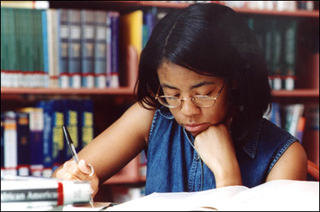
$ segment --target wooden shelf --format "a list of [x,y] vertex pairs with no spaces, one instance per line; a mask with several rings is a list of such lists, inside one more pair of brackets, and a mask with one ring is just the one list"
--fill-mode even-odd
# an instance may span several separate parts
[[312,97],[319,98],[319,90],[315,89],[296,89],[291,91],[285,90],[274,90],[272,91],[272,95],[275,97]]
[[95,88],[89,89],[91,88],[82,88],[76,89],[70,88],[66,89],[58,88],[11,88],[1,87],[1,95],[4,94],[53,94],[70,95],[77,94],[82,95],[80,94],[87,95],[97,95],[101,94],[112,95],[116,95],[120,94],[125,95],[133,95],[133,88],[131,87],[111,88],[107,88],[101,89]]
[[[77,8],[106,9],[125,10],[140,9],[143,7],[151,7],[174,8],[183,8],[195,3],[178,3],[172,2],[150,1],[78,1],[76,6],[73,1],[62,1],[64,2],[49,1],[50,8],[56,8],[60,7],[69,8]],[[315,18],[319,17],[319,10],[313,11],[302,10],[288,11],[266,10],[261,10],[245,8],[232,8],[236,11],[240,13],[260,15],[284,16],[306,17],[310,17]]]

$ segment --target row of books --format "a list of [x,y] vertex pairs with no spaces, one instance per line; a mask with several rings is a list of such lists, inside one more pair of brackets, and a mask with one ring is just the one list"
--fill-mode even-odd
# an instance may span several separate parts
[[298,21],[295,19],[288,19],[281,17],[268,17],[267,19],[262,17],[249,17],[246,19],[249,26],[253,31],[261,48],[262,48],[269,72],[269,79],[272,89],[277,90],[283,89],[287,90],[291,90],[295,89],[296,74],[297,48],[297,37]]
[[67,160],[71,159],[71,154],[68,148],[63,133],[62,126],[66,126],[74,143],[76,150],[79,151],[92,140],[94,135],[93,124],[93,102],[89,99],[54,99],[47,101],[39,101],[35,107],[25,107],[15,111],[6,111],[1,113],[1,175],[41,176],[50,177],[53,171]]
[[269,120],[276,125],[281,128],[284,129],[294,136],[298,138],[301,144],[303,144],[303,134],[305,130],[306,124],[307,119],[305,113],[305,105],[303,104],[285,104],[281,105],[281,104],[276,102],[272,102],[270,113],[266,114],[265,118]]
[[[281,17],[267,17],[269,18],[254,16],[244,16],[244,19],[253,31],[263,51],[270,75],[269,78],[271,87],[275,90],[285,89],[286,90],[291,90],[295,89],[296,73],[297,45],[297,35],[298,23],[297,19],[289,19]],[[155,25],[166,13],[162,11],[154,8],[143,12],[143,41],[142,48],[144,47]]]
[[35,87],[92,88],[119,87],[119,12],[113,11],[62,9],[46,9],[42,10],[9,8],[1,7],[1,86],[6,87]]
[[166,1],[164,2],[179,3],[214,3],[226,5],[233,8],[247,8],[257,10],[270,10],[285,11],[306,10],[310,11],[319,9],[319,2],[317,1]]

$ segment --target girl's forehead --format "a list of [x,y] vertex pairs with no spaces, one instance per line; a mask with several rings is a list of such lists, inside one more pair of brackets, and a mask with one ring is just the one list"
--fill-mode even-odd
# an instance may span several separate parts
[[211,76],[198,73],[189,69],[170,62],[166,62],[168,63],[163,63],[158,69],[157,71],[158,75],[160,81],[181,81],[185,83],[187,83],[191,81],[214,81],[216,82],[221,80],[222,81],[225,79],[222,77]]

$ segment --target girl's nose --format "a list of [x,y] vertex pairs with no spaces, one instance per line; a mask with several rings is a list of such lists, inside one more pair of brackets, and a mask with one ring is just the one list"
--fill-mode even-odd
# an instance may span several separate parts
[[180,107],[181,107],[180,110],[181,113],[186,116],[190,116],[195,115],[200,113],[200,107],[194,104],[191,100],[192,99],[187,99],[183,100]]

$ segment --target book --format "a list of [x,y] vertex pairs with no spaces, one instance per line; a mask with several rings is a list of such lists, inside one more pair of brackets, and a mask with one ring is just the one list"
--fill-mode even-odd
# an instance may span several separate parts
[[142,10],[137,10],[124,14],[120,15],[119,26],[119,39],[121,42],[119,45],[120,64],[119,69],[120,81],[120,85],[129,85],[129,81],[128,77],[127,68],[129,66],[127,58],[130,50],[129,47],[133,45],[133,47],[137,53],[137,61],[139,61],[140,54],[142,50],[142,40],[143,18],[143,14]]
[[17,132],[17,128],[16,113],[13,111],[7,111],[5,112],[4,113],[4,118],[3,122],[4,126],[4,175],[17,175],[18,157],[18,151]]
[[137,11],[130,12],[126,14],[120,16],[120,32],[121,40],[123,44],[122,48],[123,48],[124,52],[126,52],[126,48],[131,45],[135,47],[138,53],[139,56],[142,50],[142,39],[143,19],[143,14],[142,10],[135,10]]
[[106,37],[106,30],[107,12],[105,11],[96,11],[94,12],[95,16],[95,28],[94,49],[94,63],[95,83],[95,87],[98,88],[105,88],[107,83],[106,76],[106,42],[107,44]]
[[[80,151],[81,147],[80,139],[79,134],[79,126],[78,122],[79,122],[80,109],[79,105],[80,101],[77,99],[63,99],[64,115],[64,124],[69,132],[74,145],[77,152]],[[72,154],[68,148],[64,148],[64,161],[66,161],[72,158]],[[64,146],[67,147],[67,142],[65,138],[64,141]]]
[[299,119],[302,115],[304,110],[304,104],[290,104],[288,105],[284,105],[283,108],[285,118],[284,123],[284,127],[282,127],[294,136],[297,136],[297,128]]
[[43,134],[44,124],[43,109],[38,107],[24,107],[19,110],[20,112],[24,112],[29,114],[29,126],[30,132],[29,136],[30,142],[30,171],[32,176],[42,176],[43,168]]
[[107,11],[106,24],[106,76],[107,74],[106,83],[106,84],[108,88],[111,83],[112,63],[112,52],[111,48],[112,36],[112,29],[111,25],[112,11]]
[[109,80],[107,85],[108,87],[117,88],[119,87],[119,38],[119,19],[120,15],[119,12],[112,11],[111,13],[110,11],[111,17],[111,75],[109,76]]
[[283,19],[279,18],[276,18],[272,23],[272,30],[273,42],[272,59],[272,63],[273,83],[273,87],[271,87],[275,90],[279,90],[283,88],[282,86],[283,62],[283,44],[282,35]]
[[4,164],[4,113],[1,112],[1,176],[3,176]]
[[81,149],[85,147],[87,145],[93,140],[94,136],[94,108],[93,101],[90,99],[84,99],[82,100],[81,101],[81,108],[79,116],[79,125]]
[[47,12],[47,22],[48,42],[48,67],[49,83],[48,87],[53,88],[58,88],[59,86],[59,69],[58,64],[59,66],[58,59],[58,31],[57,26],[58,28],[57,17],[57,10],[55,9],[48,9]]
[[43,130],[43,169],[42,176],[45,177],[50,177],[52,174],[53,159],[52,158],[52,146],[53,148],[52,139],[52,104],[48,101],[40,101],[37,103],[37,107],[42,108],[43,112],[44,125]]
[[80,10],[72,9],[68,9],[67,11],[69,32],[68,41],[68,69],[69,77],[70,81],[69,84],[71,88],[80,88],[81,86],[81,53],[81,15]]
[[55,206],[73,204],[85,204],[89,203],[91,196],[91,186],[89,181],[62,180],[55,178],[31,177],[22,177],[6,176],[1,178],[1,209],[8,210],[13,208],[13,206],[15,210],[30,210],[40,208],[46,206]]
[[93,88],[94,86],[94,48],[95,26],[94,10],[89,10],[83,9],[85,10],[81,10],[81,51],[82,73],[82,87],[87,88]]
[[128,210],[133,211],[151,211],[155,210],[164,211],[181,211],[210,210],[215,211],[219,210],[226,211],[258,211],[262,210],[273,211],[284,211],[299,210],[303,211],[314,210],[319,210],[319,182],[311,181],[277,180],[267,182],[252,188],[250,188],[243,186],[229,186],[204,191],[194,192],[153,193],[149,195],[130,201],[114,206],[110,209],[113,211],[124,211]]
[[298,121],[297,128],[296,136],[301,144],[303,144],[303,135],[305,128],[306,118],[302,116],[301,116]]
[[284,77],[284,86],[283,86],[285,90],[292,90],[295,88],[296,70],[296,52],[297,52],[296,48],[296,44],[297,40],[296,41],[297,27],[297,21],[295,20],[286,20],[284,25],[283,26],[283,33],[282,37],[284,44],[283,55],[284,53],[284,69],[283,73]]
[[48,18],[47,11],[48,10],[42,10],[41,13],[41,17],[42,23],[41,21],[42,37],[42,61],[41,61],[43,68],[43,75],[41,79],[42,79],[40,85],[42,87],[49,87],[49,60],[51,60],[51,58],[49,58],[49,51],[48,46],[49,48],[48,39],[48,21],[47,16]]
[[68,63],[68,43],[69,45],[68,39],[70,35],[69,31],[68,22],[68,14],[67,9],[57,9],[58,37],[58,52],[59,72],[59,87],[64,88],[69,88],[69,82]]
[[54,171],[65,162],[64,157],[64,152],[65,148],[64,142],[64,138],[62,126],[64,126],[65,122],[64,117],[65,117],[63,100],[59,99],[51,99],[50,103],[52,107],[52,112],[51,116],[52,124],[52,160],[53,164],[52,171]]
[[30,167],[30,138],[29,119],[29,115],[28,113],[20,112],[16,112],[17,133],[17,164],[17,169],[18,173],[16,173],[20,176],[27,176],[31,173],[29,173]]

